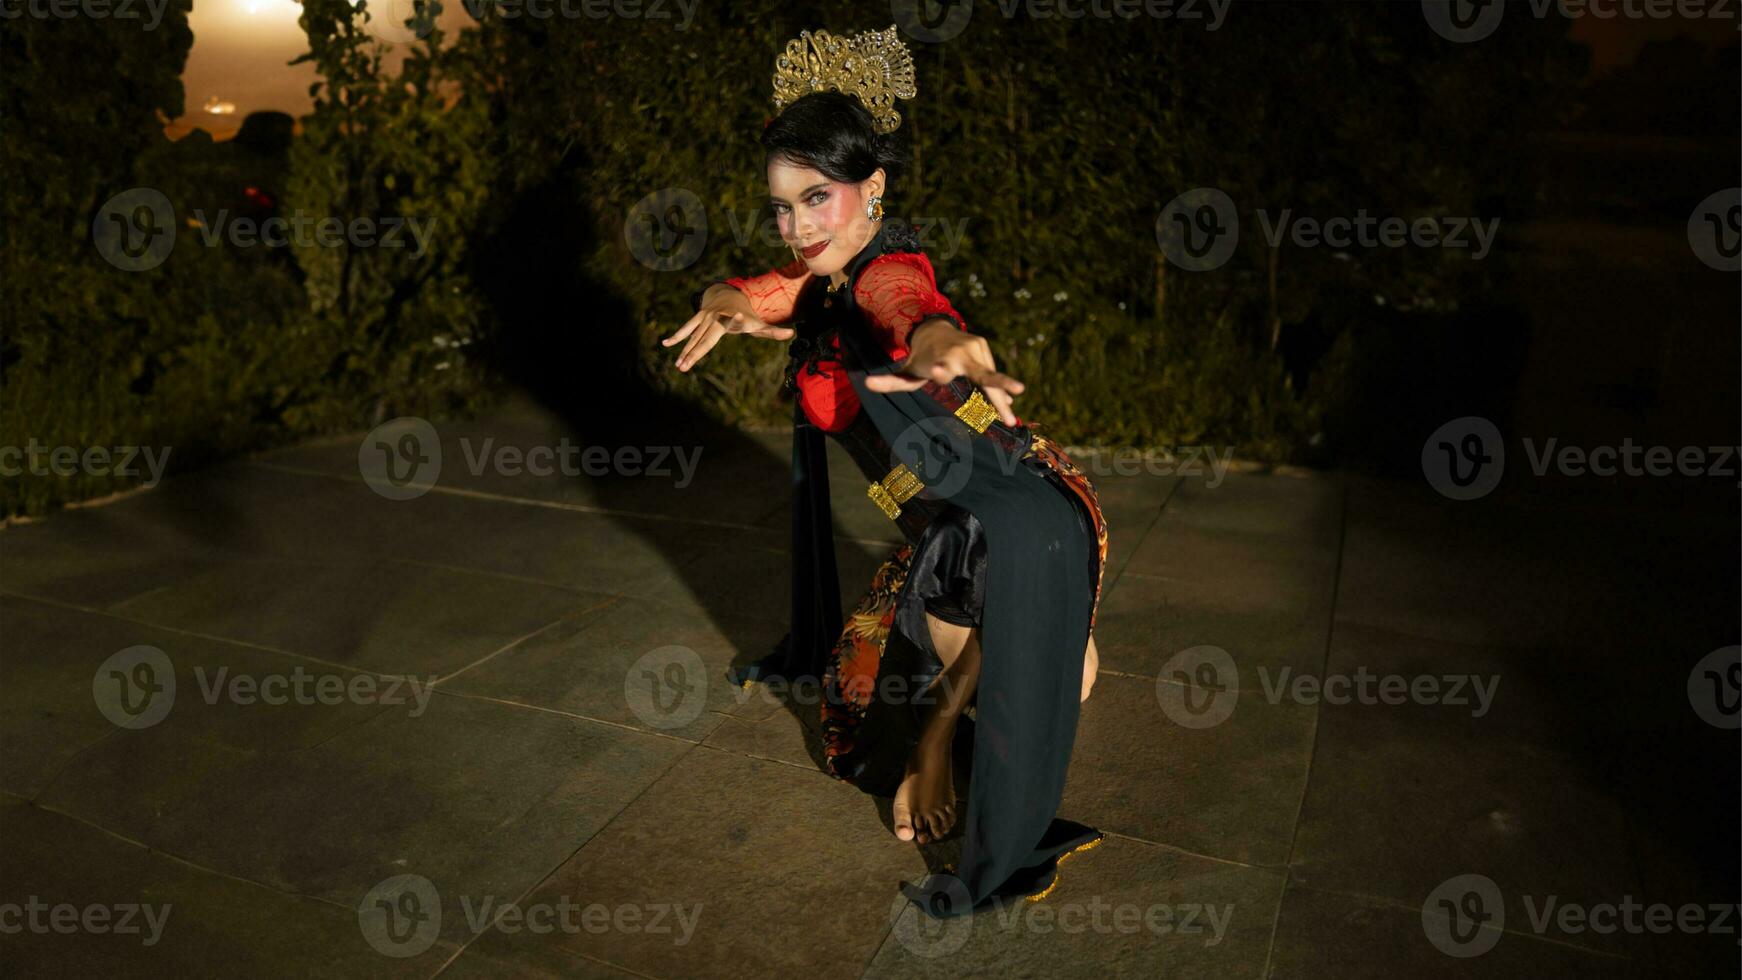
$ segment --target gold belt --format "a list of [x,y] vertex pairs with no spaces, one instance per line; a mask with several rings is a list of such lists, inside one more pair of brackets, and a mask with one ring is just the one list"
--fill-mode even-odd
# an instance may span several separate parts
[[[898,463],[885,477],[868,485],[867,495],[891,520],[897,519],[900,514],[900,506],[924,488],[923,482],[903,463]],[[953,413],[977,433],[983,434],[998,414],[978,389]]]

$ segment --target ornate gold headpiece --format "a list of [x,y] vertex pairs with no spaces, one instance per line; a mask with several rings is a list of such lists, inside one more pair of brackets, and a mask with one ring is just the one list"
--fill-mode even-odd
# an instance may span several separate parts
[[896,98],[911,99],[917,94],[913,63],[906,45],[900,40],[895,24],[883,31],[864,31],[844,41],[823,30],[801,32],[800,37],[789,42],[778,60],[773,77],[774,105],[777,112],[809,92],[833,90],[856,96],[872,115],[877,132],[890,133],[899,127],[902,119],[894,104]]

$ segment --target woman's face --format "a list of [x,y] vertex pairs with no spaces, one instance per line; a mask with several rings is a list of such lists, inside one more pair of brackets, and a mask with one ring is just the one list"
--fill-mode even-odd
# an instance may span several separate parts
[[881,168],[860,183],[844,183],[828,178],[819,171],[778,159],[767,165],[771,205],[782,239],[796,249],[813,274],[827,277],[844,268],[877,231],[874,224],[866,215],[866,202],[882,190],[884,174]]

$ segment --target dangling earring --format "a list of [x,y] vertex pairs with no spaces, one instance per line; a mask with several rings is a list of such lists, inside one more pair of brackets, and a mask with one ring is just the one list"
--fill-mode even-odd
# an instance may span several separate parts
[[866,214],[868,219],[874,222],[881,221],[884,215],[884,211],[881,195],[874,195],[867,201],[866,208]]

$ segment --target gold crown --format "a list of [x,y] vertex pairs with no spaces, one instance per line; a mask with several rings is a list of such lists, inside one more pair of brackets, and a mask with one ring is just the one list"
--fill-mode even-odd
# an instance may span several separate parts
[[894,104],[896,98],[911,99],[917,94],[913,63],[907,47],[899,38],[895,24],[883,31],[864,31],[844,41],[823,30],[801,32],[800,37],[789,42],[778,60],[773,77],[774,105],[778,111],[810,92],[833,90],[856,96],[872,115],[877,132],[890,133],[899,127],[902,119]]

